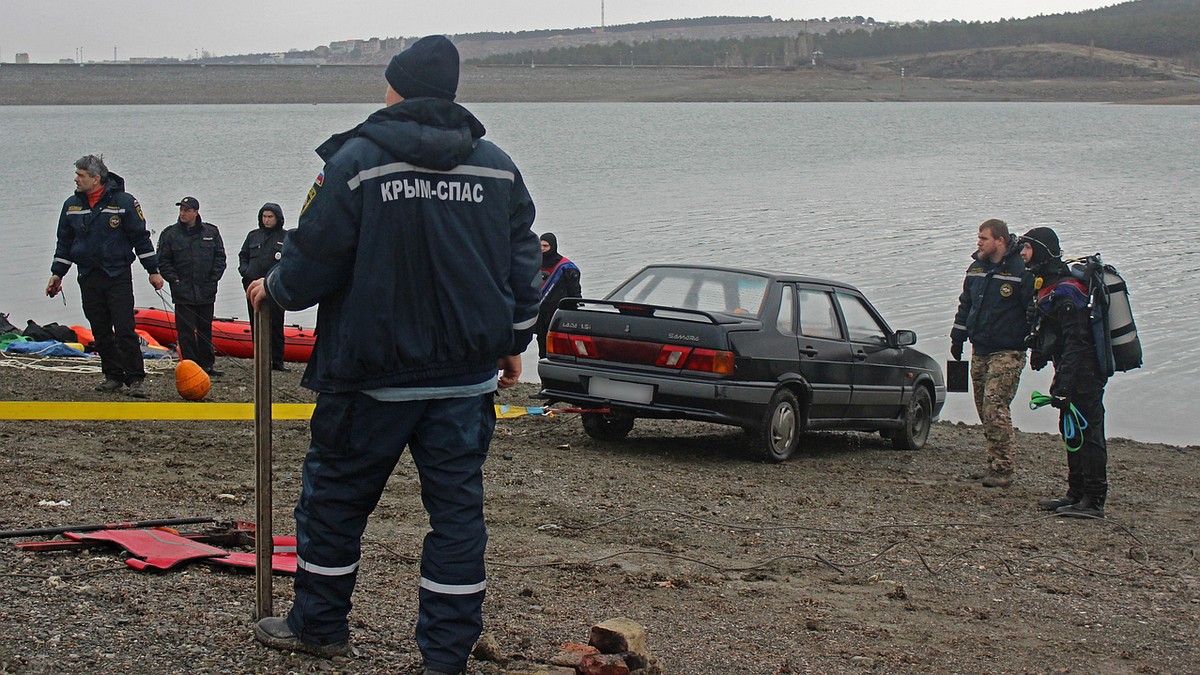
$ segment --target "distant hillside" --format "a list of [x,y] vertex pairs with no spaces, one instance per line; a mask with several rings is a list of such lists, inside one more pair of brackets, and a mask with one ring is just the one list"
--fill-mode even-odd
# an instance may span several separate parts
[[[913,65],[919,72],[941,77],[1174,77],[1180,69],[1200,70],[1200,3],[1196,0],[1138,0],[1096,10],[993,22],[916,22],[908,24],[877,24],[861,17],[834,20],[746,22],[737,25],[673,26],[648,34],[644,31],[612,31],[606,35],[548,36],[489,45],[490,55],[477,59],[481,64],[642,65],[765,67],[788,67],[810,65],[813,50],[836,66],[865,59],[895,58],[959,51],[1010,49],[1004,56],[994,50],[985,58],[960,57],[958,65],[947,66],[949,59],[942,57]],[[1096,56],[1111,51],[1162,58],[1162,63],[1134,63],[1135,58],[1123,59]],[[1081,55],[1074,49],[1028,50],[1031,45],[1075,45],[1100,50]],[[455,36],[466,58],[478,57],[472,36]]]
[[898,55],[940,51],[1054,43],[1076,44],[1118,51],[1191,61],[1200,59],[1200,3],[1195,0],[1136,0],[1097,10],[992,22],[973,22],[951,21],[884,26],[872,31],[832,32],[819,41],[820,48],[833,58],[855,58]]
[[1165,59],[1070,44],[1044,44],[1023,46],[950,51],[913,56],[894,57],[885,62],[875,62],[897,73],[903,67],[906,76],[987,80],[1027,79],[1091,78],[1116,79],[1129,78],[1150,80],[1197,79],[1198,73]]

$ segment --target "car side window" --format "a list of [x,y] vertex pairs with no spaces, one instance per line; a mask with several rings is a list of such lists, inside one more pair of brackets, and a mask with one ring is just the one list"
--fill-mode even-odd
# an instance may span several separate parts
[[865,342],[879,344],[887,344],[887,332],[874,315],[867,307],[862,299],[856,296],[838,292],[838,299],[847,324],[850,340],[856,342]]
[[789,285],[784,285],[782,289],[781,298],[777,318],[776,325],[779,332],[785,335],[795,335],[795,300],[794,302],[795,291],[793,287]]
[[799,297],[800,319],[800,333],[805,336],[832,339],[839,339],[843,337],[837,318],[837,313],[830,294],[826,292],[809,289],[799,289]]

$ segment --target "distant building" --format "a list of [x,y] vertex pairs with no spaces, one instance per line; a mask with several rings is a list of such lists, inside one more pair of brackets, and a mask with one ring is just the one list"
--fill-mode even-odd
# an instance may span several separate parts
[[15,53],[15,64],[30,64],[30,58],[28,53]]

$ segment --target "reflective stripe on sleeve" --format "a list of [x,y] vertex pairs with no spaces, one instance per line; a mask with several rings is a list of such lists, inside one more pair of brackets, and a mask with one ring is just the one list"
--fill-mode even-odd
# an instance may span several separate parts
[[57,258],[53,258],[54,262],[59,262],[65,264],[69,266],[73,264],[73,261],[64,258],[60,258],[56,257]]
[[450,595],[468,595],[484,591],[486,588],[486,580],[475,584],[454,585],[437,583],[422,576],[420,579],[420,587],[435,593]]
[[138,259],[142,259],[156,255],[154,251],[150,251],[152,252],[145,253],[138,255]]
[[513,330],[521,330],[532,327],[536,324],[537,318],[536,316],[527,320],[513,324]]
[[325,576],[340,576],[349,574],[355,571],[359,565],[358,561],[350,565],[341,567],[327,567],[314,564],[306,561],[297,554],[297,567],[310,573]]

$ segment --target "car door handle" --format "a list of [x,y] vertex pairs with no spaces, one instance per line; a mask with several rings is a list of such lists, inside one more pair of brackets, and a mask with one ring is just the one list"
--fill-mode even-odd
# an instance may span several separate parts
[[862,361],[867,360],[868,356],[864,349],[859,349],[853,353],[854,360]]
[[799,352],[803,355],[810,357],[816,357],[819,353],[817,349],[811,346],[807,346],[799,349]]

